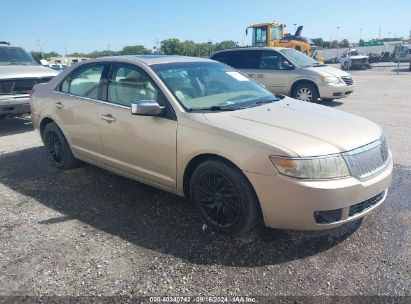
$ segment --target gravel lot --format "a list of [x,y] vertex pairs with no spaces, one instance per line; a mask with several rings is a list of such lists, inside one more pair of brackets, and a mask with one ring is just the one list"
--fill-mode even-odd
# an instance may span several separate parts
[[[373,70],[351,72],[358,84],[355,93],[346,100],[329,102],[325,105],[368,117],[382,125],[387,135],[395,160],[394,180],[386,202],[364,219],[334,230],[322,232],[304,232],[263,229],[242,237],[219,236],[204,230],[190,203],[178,197],[110,173],[90,165],[66,172],[58,171],[49,164],[38,134],[33,130],[29,119],[0,119],[0,295],[60,295],[64,296],[121,295],[133,296],[198,295],[308,296],[321,295],[355,296],[362,295],[411,296],[411,157],[409,153],[411,149],[411,73],[404,70],[397,77],[393,67],[380,67]],[[411,298],[402,298],[407,303]]]

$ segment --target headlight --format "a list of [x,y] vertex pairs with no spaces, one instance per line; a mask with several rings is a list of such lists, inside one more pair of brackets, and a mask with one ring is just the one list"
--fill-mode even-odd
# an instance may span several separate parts
[[292,177],[302,179],[325,179],[340,178],[349,176],[350,174],[347,164],[340,154],[336,154],[334,155],[316,157],[298,158],[293,158],[274,156],[269,156],[272,162],[281,174]]
[[332,76],[329,76],[325,77],[321,77],[321,80],[326,83],[329,83],[336,84],[340,83],[340,79],[336,77]]

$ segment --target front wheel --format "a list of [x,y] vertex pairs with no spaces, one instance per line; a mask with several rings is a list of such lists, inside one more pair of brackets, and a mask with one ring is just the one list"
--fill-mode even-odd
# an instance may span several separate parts
[[199,214],[210,229],[220,233],[243,233],[259,225],[262,221],[260,206],[254,190],[242,172],[238,169],[224,162],[217,160],[209,160],[199,165],[193,173],[190,183],[190,190],[191,198]]
[[306,82],[308,83],[303,83],[297,86],[293,91],[292,97],[298,100],[304,101],[307,102],[317,102],[317,101],[319,97],[317,90],[313,84]]
[[43,138],[44,144],[49,155],[53,165],[58,169],[67,170],[75,167],[79,165],[80,161],[75,158],[72,153],[69,145],[62,132],[58,126],[54,123],[50,123],[46,125],[43,134]]

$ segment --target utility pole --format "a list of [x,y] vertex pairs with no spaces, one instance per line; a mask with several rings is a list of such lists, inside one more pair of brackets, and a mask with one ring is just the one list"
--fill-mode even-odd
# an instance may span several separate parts
[[294,23],[294,32],[296,32],[296,25],[298,24]]
[[383,27],[379,26],[379,33],[378,38],[380,41],[381,38],[381,34],[382,28]]
[[360,39],[358,40],[362,40],[362,28],[360,28]]
[[160,43],[158,38],[156,38],[156,53],[159,54],[160,54],[159,43]]
[[40,39],[37,39],[37,40],[39,47],[42,57],[42,59],[45,59],[44,56],[41,44]]
[[339,31],[340,27],[338,25],[337,30],[337,60],[339,56]]

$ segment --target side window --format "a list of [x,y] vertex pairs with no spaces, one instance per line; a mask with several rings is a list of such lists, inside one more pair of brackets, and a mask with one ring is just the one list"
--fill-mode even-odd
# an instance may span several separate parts
[[89,65],[82,67],[80,67],[65,79],[61,86],[61,90],[62,92],[84,97],[96,99],[98,98],[98,90],[100,82],[101,75],[104,67],[103,65],[94,65],[90,66]]
[[282,57],[279,53],[272,51],[263,51],[261,59],[261,69],[272,70],[283,70],[285,69],[282,64],[285,60],[283,56]]
[[232,64],[229,64],[235,68],[242,69],[257,69],[260,67],[261,51],[257,50],[251,50],[247,51],[234,51],[229,55],[232,56],[231,60]]
[[120,66],[113,66],[108,83],[108,101],[114,103],[126,106],[131,106],[131,103],[138,100],[154,100],[158,102],[158,90],[147,77],[146,75],[136,69],[130,67]]

